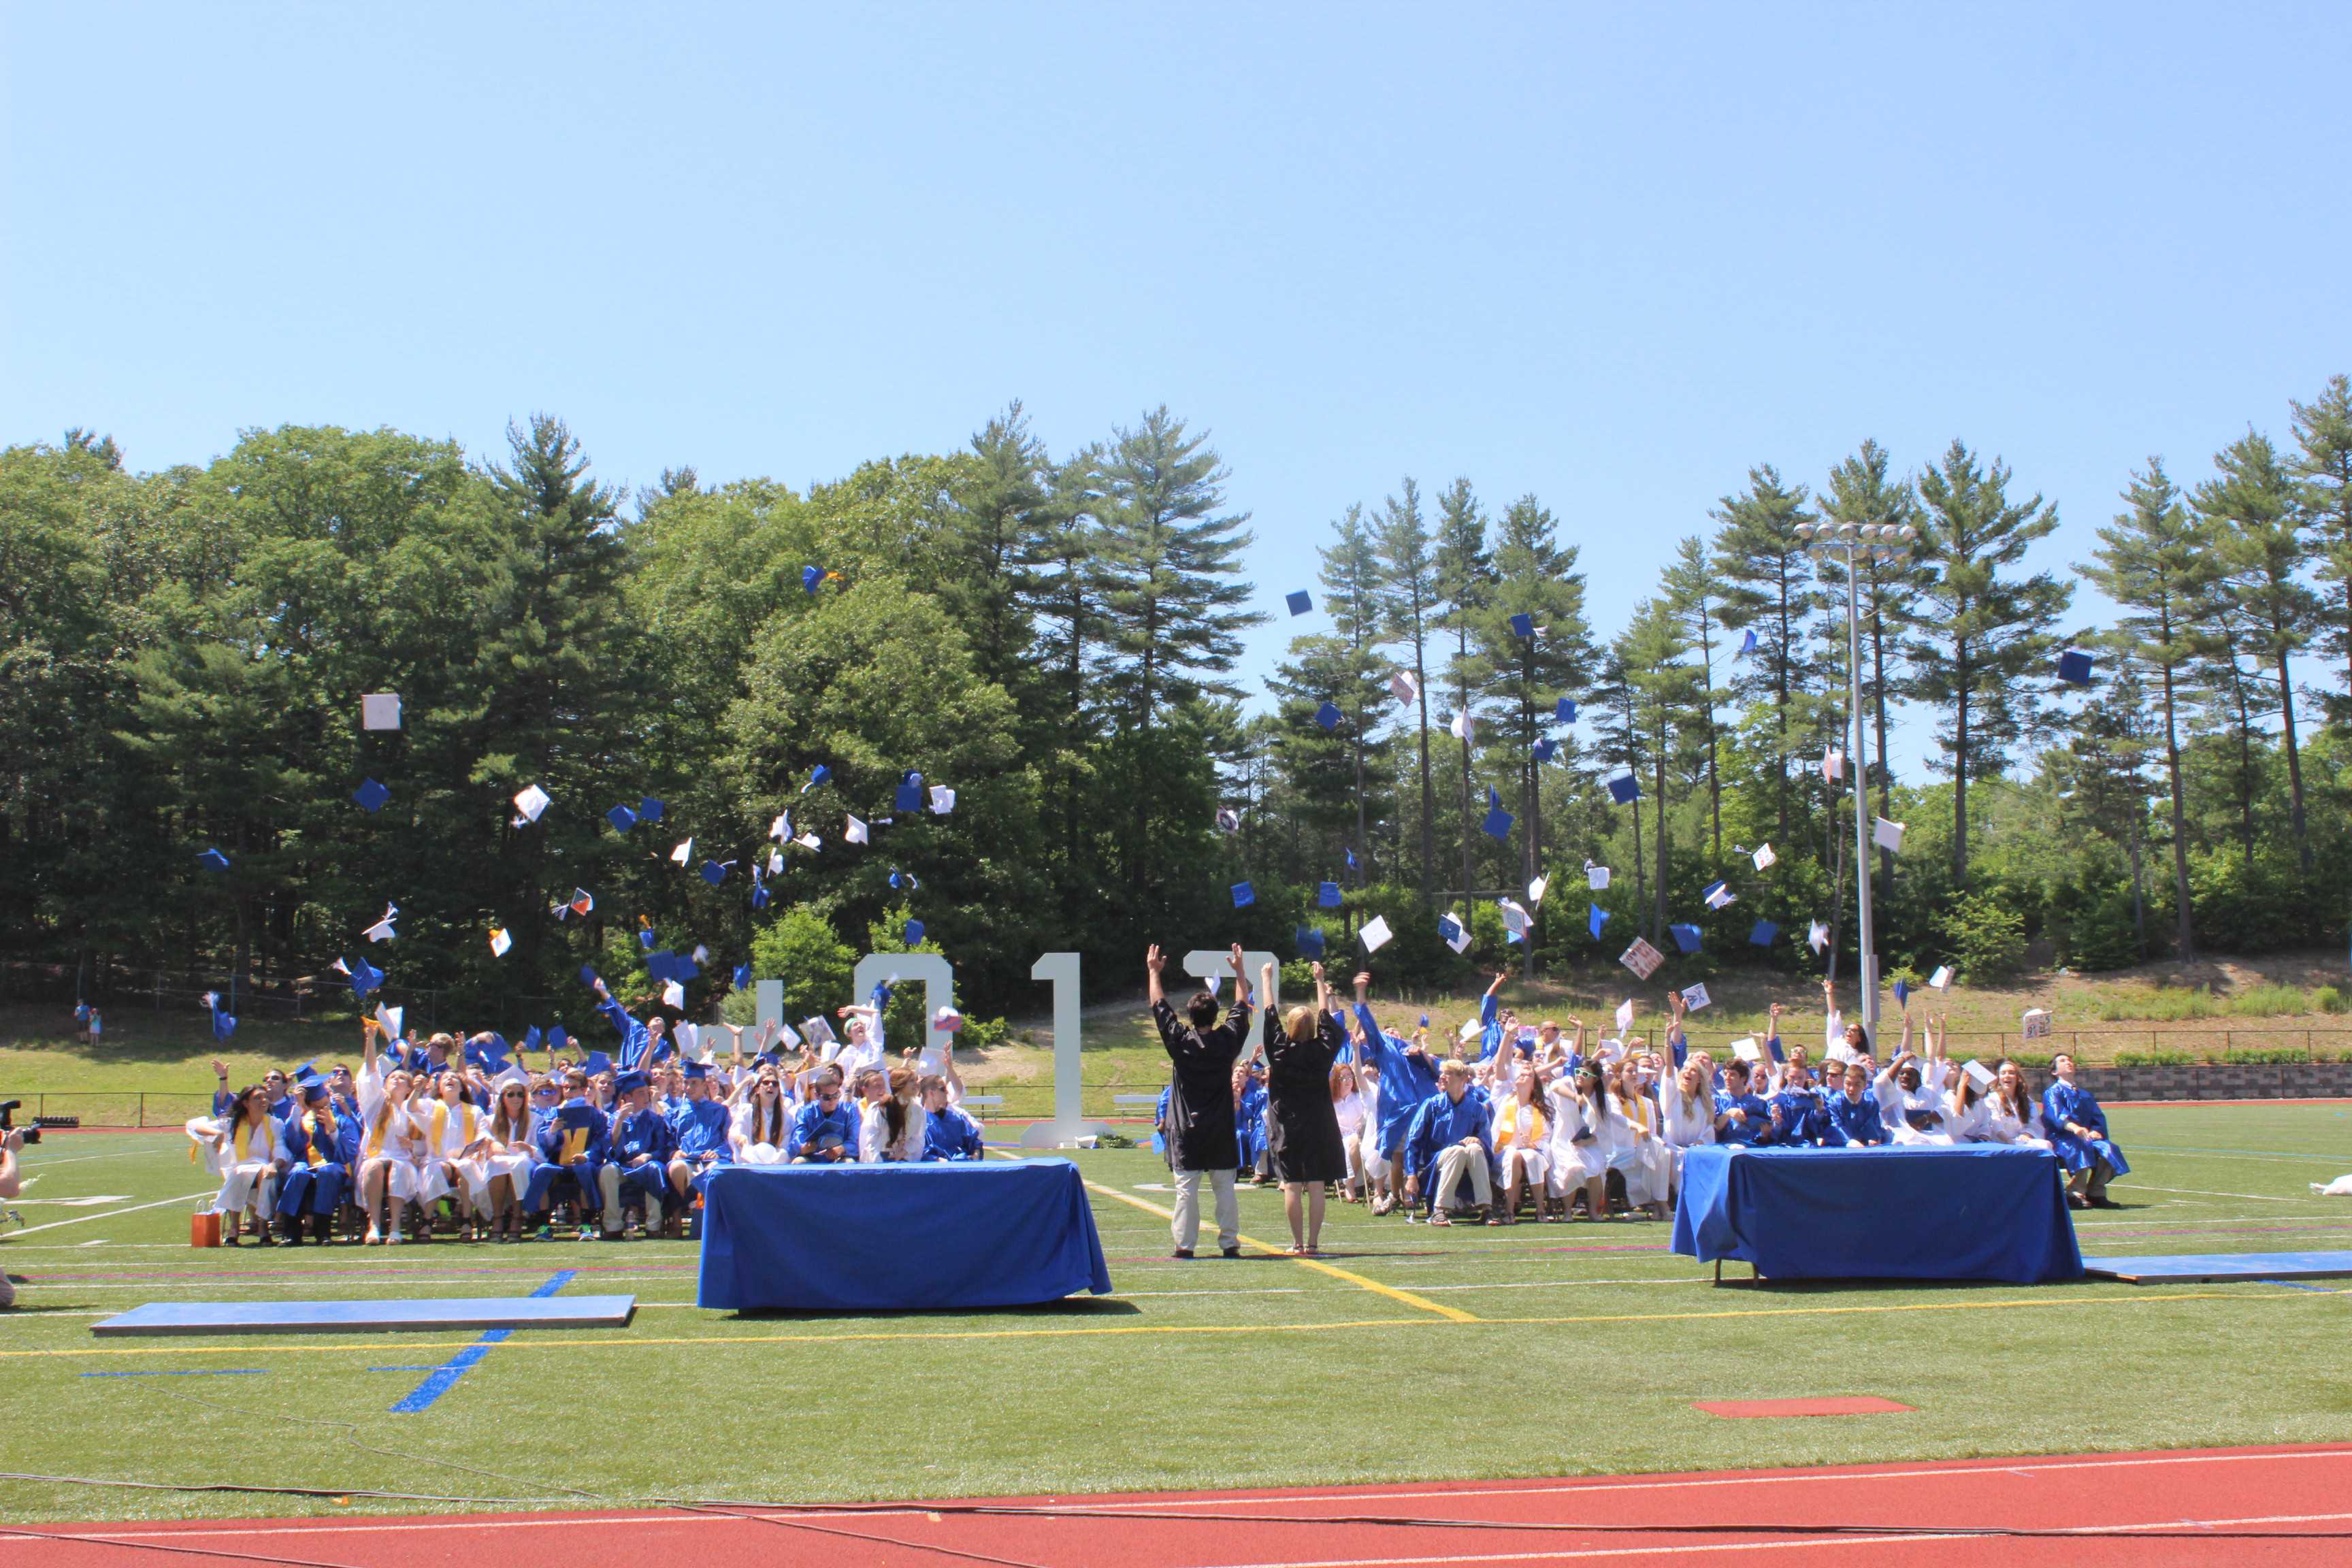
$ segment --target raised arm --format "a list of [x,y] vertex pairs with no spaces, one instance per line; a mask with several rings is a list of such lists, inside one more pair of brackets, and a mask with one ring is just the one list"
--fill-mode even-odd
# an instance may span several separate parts
[[1156,1009],[1166,1001],[1161,980],[1165,959],[1160,948],[1155,943],[1148,948],[1146,963],[1148,1004]]

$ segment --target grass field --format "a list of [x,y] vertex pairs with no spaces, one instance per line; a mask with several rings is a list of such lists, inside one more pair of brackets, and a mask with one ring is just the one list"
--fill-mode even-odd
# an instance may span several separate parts
[[[174,1136],[84,1133],[27,1151],[28,1187],[0,1260],[22,1282],[18,1310],[0,1319],[0,1472],[97,1479],[369,1489],[510,1506],[620,1506],[674,1497],[810,1500],[1559,1474],[2352,1439],[2352,1295],[2333,1286],[1712,1287],[1700,1266],[1665,1252],[1665,1227],[1646,1221],[1436,1231],[1339,1205],[1327,1240],[1337,1273],[1271,1256],[1181,1263],[1168,1258],[1163,1166],[1147,1149],[1082,1153],[1118,1295],[987,1315],[740,1318],[694,1308],[694,1247],[676,1242],[193,1252],[185,1218],[208,1184]],[[2352,1104],[2125,1108],[2112,1116],[2136,1171],[2115,1189],[2124,1209],[2077,1216],[2085,1253],[2352,1248],[2352,1202],[2313,1197],[2306,1184],[2352,1170]],[[150,1300],[527,1293],[566,1269],[575,1292],[635,1292],[641,1310],[628,1330],[521,1332],[491,1350],[426,1411],[391,1410],[473,1334],[93,1341],[95,1319]],[[0,1480],[0,1516],[16,1521],[304,1513],[453,1506],[90,1487],[62,1481]],[[1692,1400],[1875,1394],[1916,1407],[1910,1415],[1727,1422],[1692,1409]],[[1276,1197],[1245,1193],[1244,1231],[1270,1241],[1282,1230]]]

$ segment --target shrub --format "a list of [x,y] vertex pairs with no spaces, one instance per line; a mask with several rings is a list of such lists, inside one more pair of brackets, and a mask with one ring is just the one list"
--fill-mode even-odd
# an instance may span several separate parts
[[2118,1052],[2113,1059],[2116,1067],[2177,1067],[2195,1065],[2197,1058],[2193,1053],[2183,1051],[2153,1050],[2145,1052]]
[[2022,916],[1990,895],[1968,894],[1957,899],[1941,921],[1947,943],[1961,975],[1973,983],[1998,977],[2015,971],[2024,956],[2027,943]]
[[978,1018],[967,1017],[963,1026],[956,1035],[956,1043],[961,1047],[968,1049],[987,1049],[1006,1043],[1011,1035],[1010,1026],[1003,1017]]
[[2271,984],[2252,986],[2231,998],[2230,1011],[2240,1016],[2263,1016],[2303,1012],[2307,1005],[2304,994],[2295,987],[2281,984]]
[[2324,985],[2315,989],[2310,997],[2311,1007],[2314,1011],[2327,1014],[2340,1014],[2347,1010],[2345,996],[2336,986]]
[[782,978],[784,990],[784,1016],[790,1022],[834,1008],[848,992],[856,957],[824,916],[804,906],[793,908],[754,937],[752,957],[756,975]]
[[2309,1050],[2298,1047],[2260,1048],[2239,1050],[2225,1050],[2211,1059],[2221,1065],[2296,1065],[2307,1063],[2313,1058]]

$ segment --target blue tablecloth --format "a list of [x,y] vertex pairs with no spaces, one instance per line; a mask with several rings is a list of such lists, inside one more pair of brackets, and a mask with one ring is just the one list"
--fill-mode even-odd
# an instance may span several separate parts
[[1672,1249],[1706,1262],[1732,1259],[1749,1262],[1766,1278],[1989,1279],[2024,1283],[2078,1279],[2084,1271],[2063,1193],[2063,1168],[2052,1152],[2000,1146],[1745,1149],[1706,1144],[1687,1151]]
[[725,1166],[707,1184],[697,1304],[714,1310],[843,1311],[1005,1307],[1050,1301],[1078,1291],[1108,1292],[1112,1286],[1084,1187],[1076,1166],[1062,1159],[996,1163],[822,1166]]

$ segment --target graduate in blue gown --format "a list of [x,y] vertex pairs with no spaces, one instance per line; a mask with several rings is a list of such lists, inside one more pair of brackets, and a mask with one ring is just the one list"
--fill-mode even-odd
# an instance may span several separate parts
[[2045,1090],[2042,1102],[2044,1131],[2069,1172],[2068,1193],[2070,1206],[2108,1208],[2120,1206],[2107,1196],[2106,1186],[2114,1176],[2127,1173],[2130,1168],[2121,1151],[2111,1139],[2105,1117],[2094,1094],[2074,1083],[2076,1068],[2072,1054],[2061,1053],[2053,1060],[2056,1079]]
[[1752,1074],[1748,1061],[1735,1058],[1720,1069],[1724,1087],[1715,1092],[1715,1133],[1717,1143],[1754,1145],[1765,1140],[1772,1127],[1770,1105],[1751,1091]]
[[1821,1099],[1808,1083],[1806,1071],[1801,1065],[1790,1064],[1780,1090],[1770,1098],[1771,1126],[1769,1133],[1758,1139],[1759,1144],[1779,1146],[1819,1146],[1829,1136],[1829,1121]]
[[841,1075],[838,1068],[829,1066],[820,1069],[809,1101],[800,1106],[793,1117],[784,1150],[785,1159],[793,1163],[856,1163],[859,1149],[860,1120],[858,1111],[843,1098]]
[[601,977],[595,982],[594,990],[599,999],[596,1010],[606,1017],[623,1037],[619,1059],[623,1070],[646,1068],[665,1053],[661,1048],[667,1024],[658,1014],[651,1015],[646,1023],[637,1022],[612,994]]
[[641,1070],[627,1070],[619,1075],[615,1087],[621,1097],[621,1110],[611,1132],[611,1159],[619,1171],[624,1203],[633,1196],[643,1202],[647,1232],[658,1230],[664,1222],[663,1200],[670,1195],[669,1163],[677,1146],[677,1135],[667,1116],[653,1105],[649,1076]]
[[689,1062],[685,1068],[686,1098],[673,1106],[668,1116],[677,1139],[671,1163],[672,1185],[682,1198],[689,1185],[699,1191],[719,1165],[732,1163],[731,1119],[727,1104],[712,1096],[709,1068],[702,1062]]
[[1450,1223],[1445,1207],[1466,1182],[1473,1208],[1485,1211],[1492,1205],[1493,1114],[1486,1095],[1471,1086],[1467,1064],[1451,1059],[1441,1067],[1439,1089],[1417,1106],[1403,1151],[1408,1196],[1425,1200],[1432,1223]]
[[1479,1061],[1492,1060],[1500,1048],[1506,1031],[1500,1014],[1497,994],[1507,977],[1508,970],[1498,970],[1486,992],[1481,997],[1479,1017],[1481,1046]]
[[[1379,1151],[1390,1166],[1391,1181],[1401,1187],[1404,1170],[1403,1151],[1412,1122],[1422,1103],[1438,1089],[1439,1067],[1423,1044],[1384,1031],[1367,1005],[1370,972],[1360,972],[1353,978],[1357,998],[1353,1013],[1359,1026],[1361,1058],[1377,1070],[1380,1090],[1377,1138]],[[1374,1215],[1386,1214],[1397,1205],[1397,1197],[1389,1194],[1373,1204]]]
[[1860,1061],[1849,1061],[1845,1066],[1842,1091],[1827,1096],[1822,1108],[1828,1129],[1821,1141],[1828,1147],[1881,1147],[1889,1142],[1874,1095],[1871,1092],[1869,1073]]
[[620,1227],[617,1172],[613,1172],[607,1191],[611,1126],[604,1111],[586,1099],[587,1074],[574,1067],[566,1076],[571,1096],[556,1108],[541,1140],[541,1153],[552,1173],[545,1194],[550,1205],[567,1201],[576,1204],[582,1215],[602,1210],[607,1216],[604,1233],[616,1236]]
[[283,1134],[291,1163],[277,1197],[277,1213],[288,1239],[298,1246],[301,1239],[301,1215],[310,1215],[312,1238],[322,1245],[330,1239],[333,1217],[352,1189],[352,1166],[360,1148],[360,1125],[339,1110],[324,1079],[313,1079],[304,1087],[304,1109],[286,1119]]
[[981,1124],[960,1108],[950,1104],[947,1081],[940,1075],[927,1075],[919,1080],[920,1103],[929,1121],[919,1158],[923,1161],[977,1162],[985,1158]]
[[1268,1100],[1262,1064],[1254,1062],[1236,1070],[1236,1127],[1241,1169],[1255,1172],[1255,1184],[1268,1184],[1272,1179],[1266,1163],[1267,1145],[1266,1117]]

